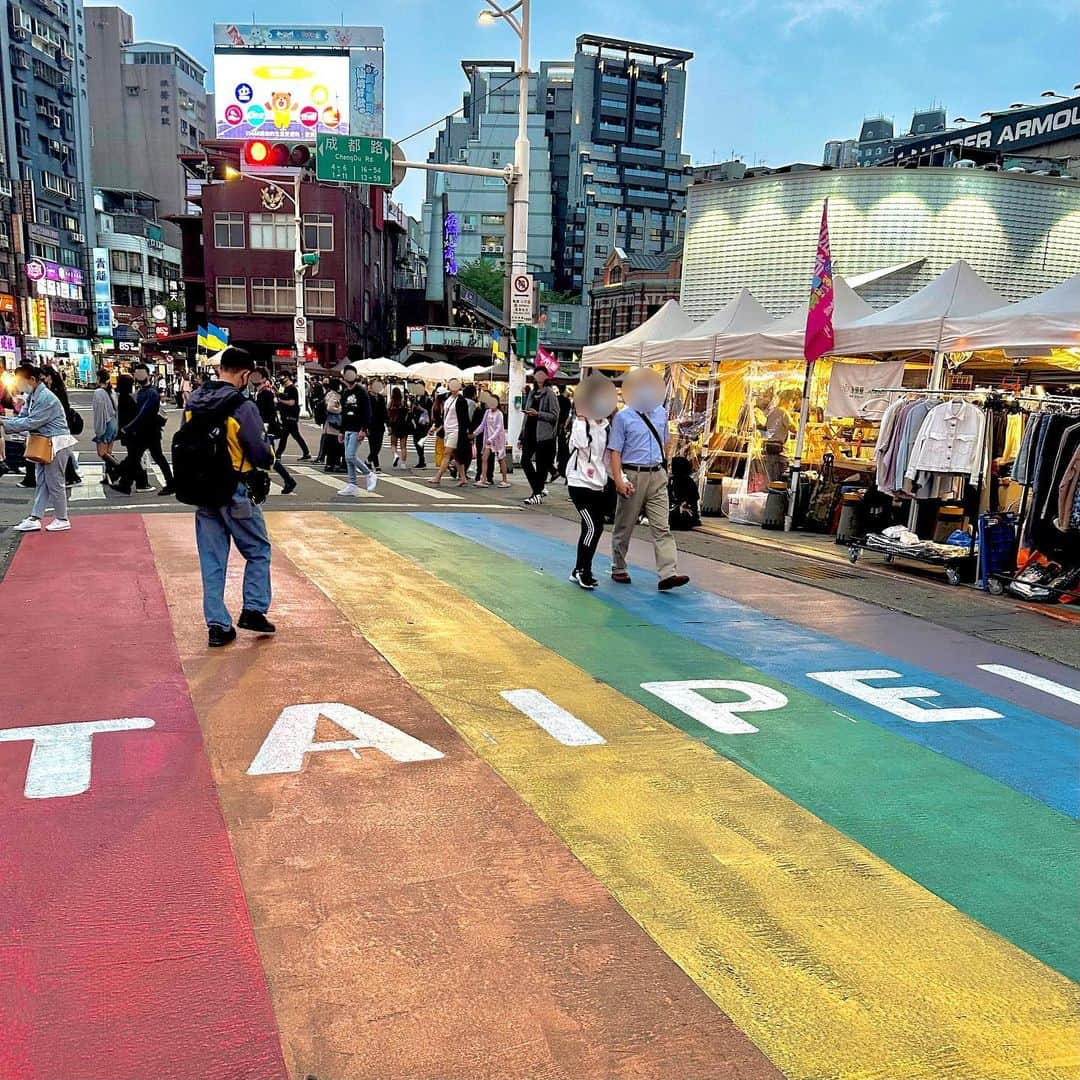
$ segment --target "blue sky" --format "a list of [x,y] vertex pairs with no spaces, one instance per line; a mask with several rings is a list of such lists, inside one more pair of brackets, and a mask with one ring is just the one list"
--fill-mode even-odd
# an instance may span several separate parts
[[[950,117],[977,117],[981,111],[1036,100],[1046,88],[1068,94],[1080,79],[1080,5],[1073,0],[680,0],[533,0],[533,59],[569,59],[577,34],[592,32],[692,49],[683,149],[697,162],[727,159],[733,152],[748,162],[819,161],[826,138],[855,136],[863,116],[879,112],[894,116],[898,130],[906,126],[915,107],[944,102]],[[346,8],[345,22],[384,25],[387,45],[386,133],[398,139],[460,105],[463,86],[460,58],[516,58],[518,41],[505,26],[479,27],[475,17],[482,0],[394,0],[386,5]],[[121,4],[135,16],[137,38],[175,42],[208,64],[211,52],[211,27],[214,21],[251,21],[251,8],[201,0],[166,5],[157,0],[129,0]],[[304,9],[306,18],[296,18],[297,5],[279,0],[261,0],[255,12],[259,22],[339,22],[343,11],[331,5]],[[395,196],[413,213],[418,213],[424,181],[414,172]],[[432,131],[405,145],[409,156],[423,158],[432,144]]]

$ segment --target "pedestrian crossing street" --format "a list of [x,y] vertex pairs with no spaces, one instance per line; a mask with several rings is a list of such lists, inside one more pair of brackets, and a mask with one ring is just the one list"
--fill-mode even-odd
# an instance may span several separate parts
[[[410,479],[384,470],[379,475],[377,488],[373,493],[362,489],[353,498],[361,502],[416,505],[418,501],[464,506],[473,506],[465,499],[472,489],[451,490],[426,484],[421,473]],[[138,493],[130,501],[103,486],[103,464],[97,460],[83,460],[77,465],[84,482],[69,489],[69,502],[83,508],[107,506],[111,508],[127,505],[147,506],[141,499],[155,498],[155,492]],[[336,496],[347,485],[344,474],[328,474],[319,466],[304,464],[286,464],[287,469],[298,482],[297,492],[289,497],[306,503],[325,501]],[[147,462],[148,473],[157,488],[164,487],[164,479],[159,468],[151,462]],[[271,473],[271,498],[282,495],[283,480],[275,473]]]

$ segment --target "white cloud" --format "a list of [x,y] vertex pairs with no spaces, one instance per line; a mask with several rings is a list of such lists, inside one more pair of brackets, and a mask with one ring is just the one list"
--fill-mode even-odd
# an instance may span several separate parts
[[828,16],[838,16],[854,19],[862,18],[881,6],[882,0],[785,0],[783,7],[789,16],[783,26],[786,32],[802,24],[815,22]]

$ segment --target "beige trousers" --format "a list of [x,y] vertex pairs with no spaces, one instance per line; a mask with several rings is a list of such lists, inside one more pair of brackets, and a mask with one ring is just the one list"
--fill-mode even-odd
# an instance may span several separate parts
[[618,496],[612,539],[612,571],[625,571],[627,554],[635,525],[643,512],[647,516],[659,577],[663,579],[677,573],[677,548],[669,527],[669,503],[667,485],[668,479],[666,471],[644,472],[626,470],[626,476],[635,489],[629,497]]

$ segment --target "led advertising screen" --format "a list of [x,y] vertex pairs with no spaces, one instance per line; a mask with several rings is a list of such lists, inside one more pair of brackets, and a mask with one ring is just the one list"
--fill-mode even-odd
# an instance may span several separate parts
[[214,59],[214,77],[216,133],[218,139],[241,139],[256,138],[315,141],[317,132],[350,134],[350,62],[348,54],[281,52],[254,50],[250,52],[216,53]]

